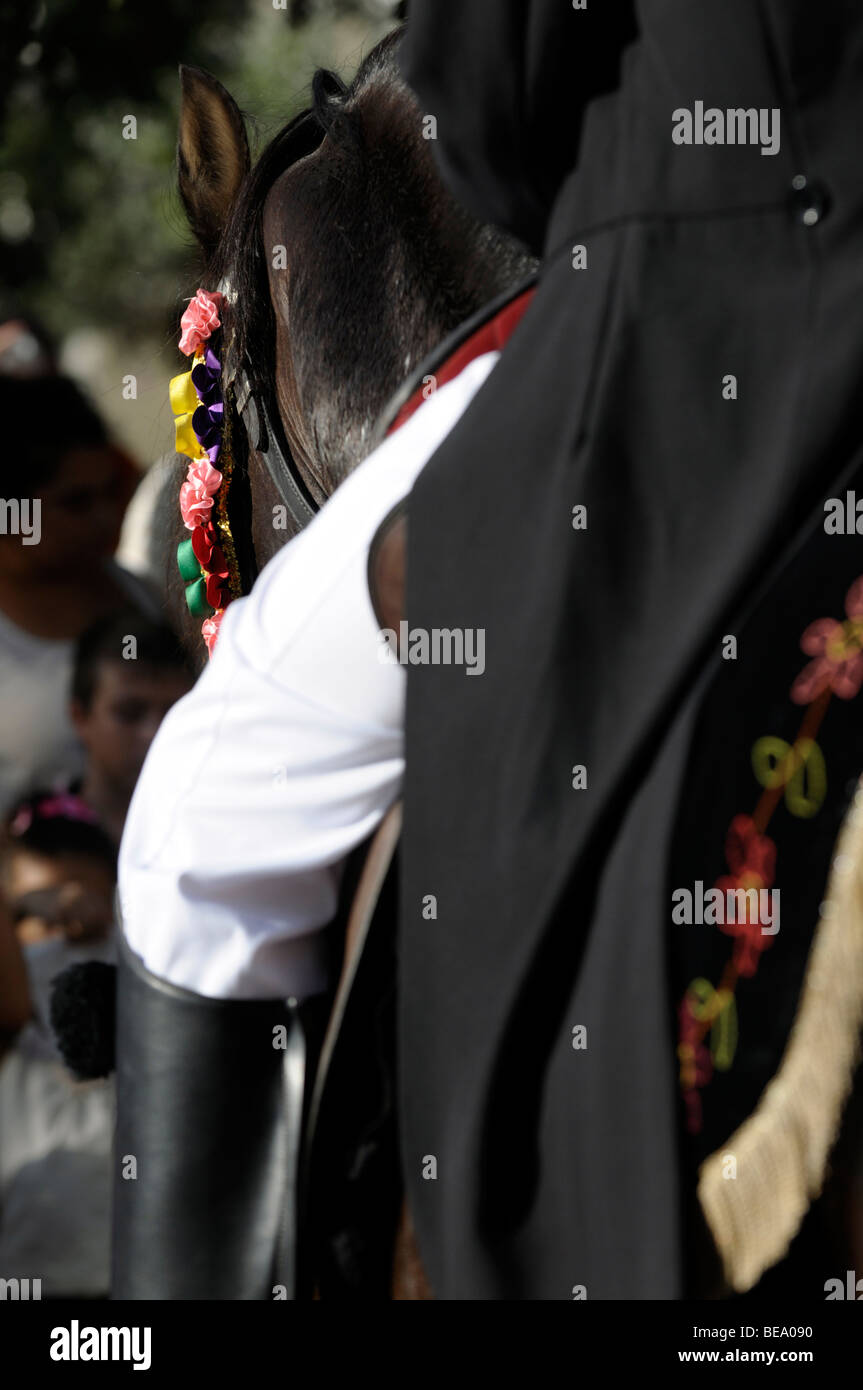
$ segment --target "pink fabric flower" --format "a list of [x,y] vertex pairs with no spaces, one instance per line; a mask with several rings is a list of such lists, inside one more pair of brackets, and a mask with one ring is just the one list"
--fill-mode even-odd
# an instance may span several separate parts
[[210,657],[212,657],[213,651],[224,614],[224,610],[216,613],[211,617],[204,620],[201,631],[204,640]]
[[205,457],[201,457],[190,464],[187,471],[187,479],[190,484],[199,488],[204,494],[213,496],[222,483],[222,473]]
[[211,293],[199,288],[195,297],[189,304],[181,319],[182,332],[179,342],[180,351],[187,355],[193,355],[205,340],[209,338],[214,330],[222,325],[218,315],[225,297],[219,292]]
[[192,530],[209,520],[209,515],[212,509],[214,495],[222,483],[222,473],[212,465],[207,457],[193,461],[188,468],[187,477],[180,490],[180,507],[182,519],[187,529]]
[[840,698],[847,700],[855,697],[863,684],[863,578],[858,578],[846,594],[846,622],[825,618],[815,621],[804,631],[800,644],[803,651],[814,658],[797,677],[790,692],[791,699],[798,704],[809,704],[829,689]]

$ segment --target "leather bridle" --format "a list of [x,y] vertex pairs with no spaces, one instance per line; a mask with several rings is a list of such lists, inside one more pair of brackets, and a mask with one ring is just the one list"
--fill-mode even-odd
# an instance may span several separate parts
[[266,392],[253,386],[245,366],[237,368],[232,384],[234,405],[246,431],[249,446],[263,461],[296,529],[301,530],[311,521],[321,505],[312,495],[301,476],[285,436],[280,415],[274,401],[269,405]]
[[[316,498],[298,468],[285,434],[273,385],[261,386],[248,358],[233,364],[229,345],[225,353],[224,379],[227,401],[229,393],[246,432],[249,448],[261,458],[296,530],[303,530],[320,509],[325,498]],[[337,75],[325,70],[318,70],[312,84],[314,105],[299,113],[286,127],[282,137],[288,144],[287,156],[280,170],[280,174],[318,148],[327,134],[326,117],[322,114],[329,98],[343,96],[348,89]],[[228,286],[224,282],[218,287],[230,295]]]

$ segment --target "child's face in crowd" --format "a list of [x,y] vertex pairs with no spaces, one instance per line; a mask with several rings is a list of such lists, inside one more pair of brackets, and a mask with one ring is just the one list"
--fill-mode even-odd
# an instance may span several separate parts
[[9,849],[4,867],[4,889],[21,944],[31,944],[52,937],[61,937],[77,942],[96,940],[105,936],[113,921],[114,875],[108,863],[94,855],[66,852],[50,858],[23,847]]
[[181,670],[151,666],[131,660],[107,660],[99,663],[92,700],[87,710],[75,701],[72,706],[72,717],[91,763],[116,786],[131,793],[140,772],[146,753],[165,714],[191,687],[191,679]]
[[127,497],[115,454],[110,446],[75,449],[64,456],[50,480],[36,489],[41,505],[39,544],[23,545],[15,536],[0,549],[0,558],[6,571],[24,574],[54,575],[71,565],[78,571],[82,565],[98,563],[113,554],[118,544],[124,508]]

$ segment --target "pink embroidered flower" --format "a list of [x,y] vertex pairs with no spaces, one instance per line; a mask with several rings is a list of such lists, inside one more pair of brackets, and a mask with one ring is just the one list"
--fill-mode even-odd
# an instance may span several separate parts
[[700,1088],[709,1084],[713,1074],[713,1063],[709,1050],[702,1040],[703,1026],[692,1013],[690,998],[688,992],[679,1007],[679,1043],[677,1052],[680,1063],[680,1083],[686,1107],[686,1126],[689,1133],[699,1133],[702,1122],[702,1108]]
[[771,887],[775,875],[776,849],[775,843],[767,836],[759,833],[752,818],[744,813],[733,818],[726,836],[725,849],[726,859],[732,874],[738,877],[746,877],[752,880],[750,886]]
[[222,482],[222,473],[211,464],[208,458],[201,458],[190,464],[186,480],[182,485],[180,491],[180,507],[182,519],[187,529],[194,531],[196,527],[208,521],[213,504],[213,497]]
[[201,630],[208,652],[211,658],[224,614],[224,610],[216,613],[211,617],[204,620]]
[[680,1013],[680,1022],[678,1056],[681,1063],[681,1081],[684,1089],[696,1088],[708,1084],[713,1074],[713,1061],[709,1050],[702,1040],[704,1029],[691,1012],[688,1000],[685,997]]
[[803,651],[814,658],[799,675],[792,686],[790,697],[797,704],[809,704],[829,689],[841,699],[855,698],[863,684],[863,577],[857,579],[848,591],[845,603],[847,620],[843,622],[829,618],[818,619],[804,631],[800,644]]
[[[719,925],[721,931],[735,938],[732,960],[740,975],[750,977],[756,973],[761,954],[772,942],[774,934],[763,932],[760,914],[762,904],[761,891],[770,888],[775,879],[776,845],[768,836],[761,834],[750,816],[741,814],[733,818],[726,837],[725,852],[731,874],[718,878],[716,885],[728,906],[734,905],[734,921],[729,921],[727,915]],[[754,889],[754,899],[747,896]]]
[[189,304],[181,319],[182,332],[179,342],[180,351],[187,355],[193,355],[214,330],[222,325],[218,315],[225,297],[219,292],[211,293],[199,288],[195,297]]
[[709,1049],[704,1043],[691,1044],[683,1040],[678,1047],[678,1056],[681,1062],[681,1071],[684,1089],[695,1089],[709,1084],[713,1074],[713,1064]]
[[[719,923],[720,930],[735,938],[731,960],[740,975],[747,978],[754,976],[758,968],[761,954],[772,944],[775,936],[766,930],[770,923],[761,921],[761,885],[757,876],[745,874],[739,877],[725,877],[718,880],[716,885],[725,896],[725,903],[730,904],[733,896],[735,921],[725,920]],[[750,890],[754,890],[754,898],[748,897]]]
[[718,878],[716,886],[724,895],[726,914],[719,925],[721,931],[735,938],[731,960],[741,976],[750,978],[757,972],[761,954],[773,943],[774,935],[763,928],[772,924],[761,920],[761,911],[765,904],[761,894],[773,882],[773,867],[775,863],[775,846],[765,837],[758,836],[758,840],[765,840],[770,849],[764,873],[750,865],[744,864],[738,873]]

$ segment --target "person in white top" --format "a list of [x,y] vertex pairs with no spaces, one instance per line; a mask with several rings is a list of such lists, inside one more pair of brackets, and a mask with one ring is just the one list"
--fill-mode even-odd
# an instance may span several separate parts
[[157,617],[155,600],[145,584],[113,562],[124,508],[133,487],[133,467],[125,454],[109,440],[104,425],[76,385],[63,377],[17,380],[0,375],[0,409],[9,427],[4,449],[0,527],[0,703],[4,712],[0,740],[0,814],[30,787],[75,778],[83,769],[83,754],[67,709],[75,639],[95,621],[131,602],[150,617]]
[[484,383],[500,354],[488,351],[436,392],[343,483],[308,527],[267,564],[250,594],[227,609],[211,662],[192,691],[170,710],[152,744],[130,807],[120,851],[119,894],[125,940],[155,976],[209,997],[244,999],[305,997],[327,988],[326,955],[319,932],[334,916],[341,868],[350,852],[368,838],[399,794],[403,768],[404,667],[388,661],[365,579],[372,536]]
[[36,793],[16,807],[5,828],[0,857],[0,878],[10,917],[0,912],[0,947],[7,975],[19,970],[19,1016],[9,1017],[9,980],[4,977],[4,998],[0,998],[0,1277],[40,1278],[42,1297],[106,1297],[109,1285],[110,1215],[115,1083],[105,1077],[80,1080],[64,1063],[52,1033],[52,993],[57,975],[71,967],[88,970],[97,961],[105,973],[114,960],[111,923],[116,851],[84,801],[69,793]]

